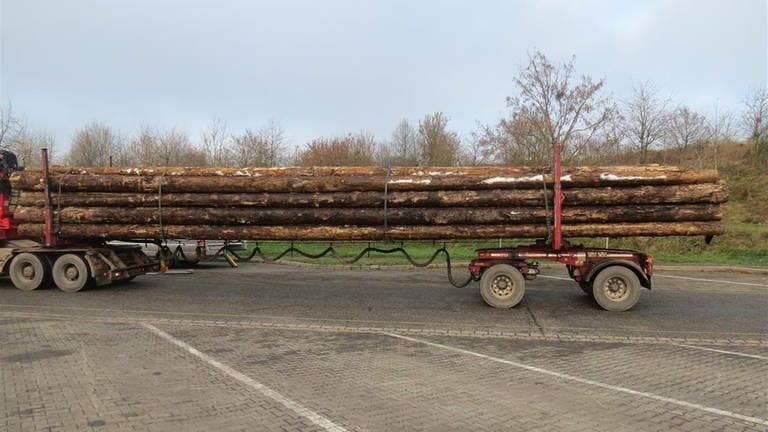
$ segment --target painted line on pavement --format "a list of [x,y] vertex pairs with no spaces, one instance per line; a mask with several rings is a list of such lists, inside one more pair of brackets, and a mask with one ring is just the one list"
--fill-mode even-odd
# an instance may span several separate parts
[[551,279],[562,280],[569,281],[573,281],[573,279],[564,277],[551,276],[545,275],[538,275],[538,277],[546,278]]
[[[677,276],[657,274],[654,274],[653,277],[671,278],[705,282],[720,283],[741,285],[761,287],[768,288],[768,284],[763,284],[742,282],[719,280],[708,279]],[[570,281],[574,279],[565,277],[561,277],[544,275],[539,275],[538,277],[560,280]]]
[[740,420],[765,426],[768,426],[768,420],[744,415],[728,411],[650,393],[612,385],[575,376],[561,373],[537,367],[475,352],[463,349],[419,339],[392,333],[384,333],[391,337],[430,346],[495,362],[562,379],[581,383],[615,391],[677,405],[706,412],[708,413]]
[[707,351],[738,356],[759,359],[764,360],[768,360],[768,357],[758,355],[742,353],[738,352],[723,350],[697,346],[682,344],[677,344],[677,346]]
[[[737,285],[753,286],[758,287],[768,288],[768,284],[764,284],[743,282],[720,280],[697,278],[678,276],[666,275],[658,274],[654,274],[653,277],[671,278],[696,281]],[[559,280],[572,281],[573,279],[565,277],[561,277],[545,275],[538,275],[538,277]]]
[[708,279],[679,276],[667,275],[658,274],[654,274],[653,277],[671,278],[678,279],[697,281],[717,283],[721,283],[733,285],[737,285],[754,286],[759,287],[768,288],[768,284],[763,284],[742,282],[723,280]]
[[159,337],[179,347],[244,384],[256,390],[265,396],[281,404],[290,410],[305,418],[314,424],[330,432],[346,432],[346,429],[319,414],[288,398],[242,373],[218,361],[212,357],[206,354],[201,352],[190,345],[178,339],[150,324],[142,322],[141,325]]

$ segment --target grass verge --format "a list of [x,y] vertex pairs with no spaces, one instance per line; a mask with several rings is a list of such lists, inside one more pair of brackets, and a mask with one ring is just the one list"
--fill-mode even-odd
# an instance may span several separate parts
[[[387,249],[403,248],[416,262],[424,262],[431,258],[436,250],[444,246],[450,254],[452,261],[466,261],[475,258],[475,250],[480,248],[509,247],[532,244],[532,240],[495,240],[497,241],[399,242],[386,243],[382,242],[332,242],[250,242],[249,253],[257,246],[263,255],[272,259],[292,246],[308,254],[319,254],[331,246],[342,260],[337,259],[331,254],[316,259],[304,257],[295,252],[286,254],[281,260],[285,261],[331,265],[339,264],[344,265],[367,266],[408,265],[409,261],[400,253],[386,254],[375,252],[366,253],[355,263],[348,262],[368,247]],[[768,266],[768,231],[766,227],[756,228],[750,226],[743,230],[738,227],[728,228],[723,236],[716,237],[712,243],[707,245],[703,238],[650,238],[608,239],[607,246],[613,248],[635,249],[654,255],[657,263],[674,263],[755,266]],[[606,247],[606,239],[574,239],[572,243],[595,247]],[[444,264],[444,257],[437,257],[435,264]]]

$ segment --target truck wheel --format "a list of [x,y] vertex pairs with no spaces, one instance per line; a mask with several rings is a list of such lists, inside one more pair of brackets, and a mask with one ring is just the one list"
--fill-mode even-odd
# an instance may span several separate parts
[[597,303],[604,309],[610,311],[625,311],[631,309],[639,300],[641,287],[640,282],[636,274],[631,270],[625,267],[618,265],[614,265],[606,268],[599,272],[593,281],[593,296]]
[[483,273],[480,282],[480,292],[483,299],[488,305],[495,308],[506,309],[514,307],[522,300],[525,290],[525,281],[522,275],[515,267],[505,264],[498,264],[492,266]]
[[30,253],[21,253],[13,258],[9,267],[9,275],[14,286],[20,290],[29,291],[40,288],[48,280],[49,272],[49,264],[43,257]]
[[90,278],[89,274],[88,267],[84,261],[80,256],[72,254],[66,254],[59,257],[54,263],[52,271],[54,283],[61,290],[67,292],[76,292],[85,287],[88,283]]

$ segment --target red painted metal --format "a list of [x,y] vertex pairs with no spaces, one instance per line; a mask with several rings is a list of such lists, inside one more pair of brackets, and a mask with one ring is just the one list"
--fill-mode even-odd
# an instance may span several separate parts
[[650,288],[653,271],[653,257],[648,254],[631,250],[592,248],[573,246],[562,238],[562,206],[564,199],[561,182],[562,178],[562,161],[560,144],[556,143],[554,147],[552,170],[554,192],[553,229],[551,243],[539,239],[534,245],[506,248],[482,249],[477,251],[477,258],[469,264],[470,271],[475,278],[479,278],[486,269],[497,264],[505,264],[515,266],[526,279],[534,279],[539,272],[538,267],[538,260],[546,260],[565,264],[571,277],[578,282],[587,281],[598,271],[608,265],[622,265],[635,271],[643,286]]
[[45,204],[44,221],[44,243],[46,247],[52,247],[57,245],[56,237],[53,231],[53,211],[50,192],[50,176],[48,154],[47,148],[42,148],[41,151],[44,179],[44,200]]
[[6,151],[0,151],[0,240],[10,240],[16,237],[17,226],[12,217],[10,209],[11,191],[11,187],[9,179],[11,173],[17,168],[16,163],[16,156]]
[[[14,239],[16,231],[16,226],[10,215],[9,204],[10,197],[5,193],[0,193],[0,240]],[[0,178],[0,181],[8,181],[3,178]]]
[[533,278],[538,274],[538,261],[547,260],[565,264],[571,277],[578,282],[588,280],[595,269],[599,269],[603,265],[609,263],[623,265],[636,271],[641,282],[645,286],[650,288],[650,281],[653,274],[653,259],[651,255],[631,250],[594,248],[566,245],[558,251],[547,244],[542,242],[535,245],[496,249],[481,249],[477,251],[477,258],[471,262],[469,268],[475,278],[479,278],[486,269],[497,264],[506,264],[514,266],[526,277]]

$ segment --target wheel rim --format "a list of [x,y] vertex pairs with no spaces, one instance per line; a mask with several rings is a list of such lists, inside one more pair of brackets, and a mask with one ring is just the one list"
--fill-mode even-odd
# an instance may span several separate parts
[[502,298],[511,296],[514,288],[514,283],[510,277],[506,275],[497,275],[493,280],[491,286],[493,294],[498,297]]
[[30,263],[24,263],[24,264],[21,270],[20,274],[25,280],[32,281],[35,277],[36,274],[34,266]]
[[58,258],[54,264],[52,270],[54,283],[60,289],[66,292],[76,292],[87,286],[89,279],[89,274],[86,263],[81,256],[70,254],[66,254]]
[[80,277],[80,273],[76,266],[72,265],[68,265],[64,270],[63,274],[66,279],[71,282],[77,281]]
[[630,289],[629,289],[627,281],[621,277],[615,276],[606,280],[603,286],[603,290],[607,298],[612,301],[621,301],[628,297]]

